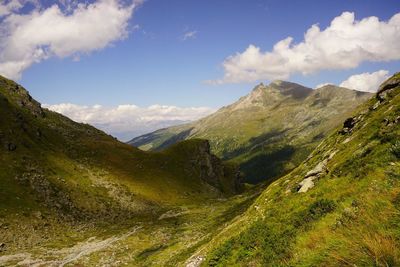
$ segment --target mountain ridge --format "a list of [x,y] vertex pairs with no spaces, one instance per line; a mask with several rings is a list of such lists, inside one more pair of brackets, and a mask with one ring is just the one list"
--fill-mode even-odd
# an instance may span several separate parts
[[246,177],[246,182],[256,183],[262,181],[270,181],[292,169],[307,157],[307,151],[311,151],[328,131],[337,125],[357,106],[373,95],[371,94],[334,86],[327,86],[314,90],[295,83],[280,81],[273,81],[269,85],[259,84],[247,95],[242,97],[236,102],[222,108],[207,117],[191,123],[158,130],[154,132],[135,138],[127,143],[142,149],[159,151],[178,141],[193,138],[202,138],[210,140],[212,151],[222,158],[239,164]]
[[375,96],[362,105],[328,135],[296,169],[269,185],[246,212],[236,218],[223,230],[208,243],[201,247],[188,259],[187,263],[199,262],[198,266],[396,266],[400,264],[399,243],[400,201],[400,73],[397,73],[381,85]]

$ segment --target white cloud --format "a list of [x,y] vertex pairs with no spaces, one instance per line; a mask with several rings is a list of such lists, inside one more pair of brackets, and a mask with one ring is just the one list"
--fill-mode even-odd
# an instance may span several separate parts
[[22,8],[28,3],[30,3],[38,6],[39,4],[37,0],[3,0],[1,4],[0,2],[0,18],[4,16],[6,16],[14,12],[16,12],[20,10]]
[[183,42],[184,41],[191,39],[195,39],[197,35],[197,31],[191,31],[184,33],[184,34],[182,38]]
[[114,107],[104,107],[100,105],[88,106],[64,103],[52,105],[45,104],[44,107],[64,115],[78,122],[88,123],[108,133],[113,135],[122,140],[128,140],[139,135],[153,131],[162,128],[167,127],[185,122],[196,120],[210,114],[216,110],[208,107],[182,107],[159,105],[154,105],[144,108],[133,105],[121,105]]
[[223,62],[224,76],[221,80],[208,81],[215,84],[227,83],[250,82],[262,79],[287,79],[291,74],[300,73],[304,75],[317,72],[321,70],[349,69],[354,68],[366,61],[387,61],[400,59],[400,13],[396,14],[387,21],[381,21],[376,17],[368,17],[359,21],[355,20],[354,13],[346,12],[333,19],[327,29],[321,30],[317,24],[313,25],[306,31],[303,41],[297,44],[293,43],[293,38],[289,37],[276,43],[271,51],[264,52],[257,46],[251,45],[243,52],[229,57]]
[[350,76],[349,78],[341,83],[340,86],[360,91],[368,92],[372,92],[375,93],[378,89],[381,83],[387,79],[389,78],[389,72],[386,70],[380,70],[375,72],[371,73],[366,72],[361,74],[355,75]]
[[121,0],[98,0],[90,4],[77,4],[73,1],[64,1],[60,4],[63,8],[56,4],[46,9],[36,8],[28,14],[21,14],[17,11],[28,1],[22,0],[12,0],[6,4],[0,4],[2,20],[0,27],[0,74],[12,79],[18,79],[24,70],[33,64],[54,56],[62,58],[71,56],[78,59],[80,55],[105,48],[114,42],[125,38],[128,34],[128,23],[138,2],[130,0],[130,4],[123,4]]

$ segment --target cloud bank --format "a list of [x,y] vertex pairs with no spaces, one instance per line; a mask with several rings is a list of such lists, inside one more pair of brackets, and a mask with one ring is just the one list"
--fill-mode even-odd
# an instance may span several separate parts
[[340,86],[360,91],[376,93],[381,83],[387,79],[389,78],[389,72],[386,70],[380,70],[375,72],[371,73],[368,72],[360,74],[350,76],[349,78],[341,83]]
[[[128,23],[133,14],[135,8],[140,2],[130,0],[128,4],[119,0],[99,0],[89,4],[62,5],[64,9],[55,4],[43,10],[34,0],[9,0],[0,4],[0,74],[12,79],[18,79],[24,70],[33,64],[54,56],[62,58],[71,56],[75,57],[105,48],[114,42],[128,37]],[[24,14],[19,12],[28,2],[36,6],[30,13]]]
[[66,103],[51,105],[45,104],[44,107],[64,115],[76,121],[90,124],[124,141],[127,141],[134,137],[162,128],[167,127],[185,122],[196,120],[210,114],[216,110],[208,107],[182,107],[159,105],[154,105],[144,108],[133,105],[121,105],[114,107],[106,107],[99,105],[90,106],[78,105]]
[[323,70],[334,70],[354,68],[367,61],[377,62],[381,61],[400,60],[400,13],[396,14],[387,21],[382,21],[373,16],[365,18],[360,21],[355,20],[355,13],[345,12],[333,19],[328,27],[322,31],[317,24],[311,26],[306,32],[302,42],[295,44],[290,36],[274,45],[272,51],[263,52],[260,48],[252,44],[243,52],[229,57],[223,62],[224,77],[210,82],[215,84],[249,82],[264,79],[286,79],[293,74],[300,73],[304,75],[313,73]]

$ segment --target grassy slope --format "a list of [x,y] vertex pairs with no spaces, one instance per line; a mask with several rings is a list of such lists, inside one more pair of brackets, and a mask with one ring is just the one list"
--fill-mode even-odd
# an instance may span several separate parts
[[[400,137],[400,74],[396,74],[391,81],[397,80],[397,87],[390,92],[388,97],[374,110],[373,106],[379,101],[375,97],[360,108],[354,117],[359,120],[350,133],[339,134],[337,130],[324,140],[305,162],[289,174],[270,185],[247,212],[243,216],[239,217],[209,243],[200,248],[194,255],[207,256],[203,264],[211,266],[400,266]],[[315,187],[304,193],[297,192],[300,183],[304,178],[305,174],[325,159],[331,157],[327,165],[328,171],[315,181]]]
[[247,182],[271,181],[291,170],[303,161],[324,137],[331,130],[341,123],[353,110],[358,105],[366,100],[371,95],[333,86],[327,86],[314,90],[293,83],[283,82],[275,82],[267,86],[261,85],[257,87],[248,95],[231,105],[223,108],[217,112],[205,118],[190,124],[164,129],[135,139],[131,144],[136,145],[143,149],[150,149],[157,150],[162,149],[173,143],[183,139],[194,138],[203,138],[209,140],[213,150],[216,154],[224,159],[240,164]]
[[[222,198],[235,194],[239,188],[236,179],[235,166],[223,163],[208,154],[206,141],[196,139],[177,144],[162,152],[145,152],[120,142],[91,126],[76,123],[61,115],[47,110],[41,110],[39,103],[33,100],[25,90],[13,82],[0,77],[0,229],[1,243],[5,243],[5,251],[0,247],[0,254],[27,251],[37,248],[67,246],[94,235],[101,236],[124,231],[141,222],[153,223],[157,225],[158,217],[169,209],[206,203],[210,199]],[[211,164],[216,173],[210,183],[205,164]],[[211,158],[213,163],[207,162]]]

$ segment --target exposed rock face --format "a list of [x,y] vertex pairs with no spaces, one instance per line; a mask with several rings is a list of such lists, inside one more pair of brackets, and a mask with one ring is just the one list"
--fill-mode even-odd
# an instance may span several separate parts
[[[24,108],[33,114],[34,116],[39,117],[43,117],[44,113],[39,102],[38,102],[32,98],[28,91],[21,86],[9,80],[4,79],[0,79],[0,86],[8,89],[7,94],[8,92],[9,96],[13,101],[15,103],[20,107]],[[4,96],[0,96],[0,98],[4,98]],[[6,96],[4,100],[7,100]]]
[[[219,189],[223,190],[223,182],[224,178],[234,175],[235,176],[233,188],[238,192],[242,191],[243,184],[242,183],[242,177],[237,167],[232,170],[227,168],[218,157],[211,153],[209,141],[205,140],[199,140],[196,148],[193,152],[190,160],[192,163],[192,168],[196,169],[198,168],[200,172],[200,178],[209,184]],[[232,175],[232,171],[234,172]]]
[[389,79],[382,84],[379,89],[376,97],[377,97],[378,100],[383,101],[385,98],[386,100],[387,93],[398,86],[399,86],[400,82],[400,72],[398,73],[397,73],[390,79]]

